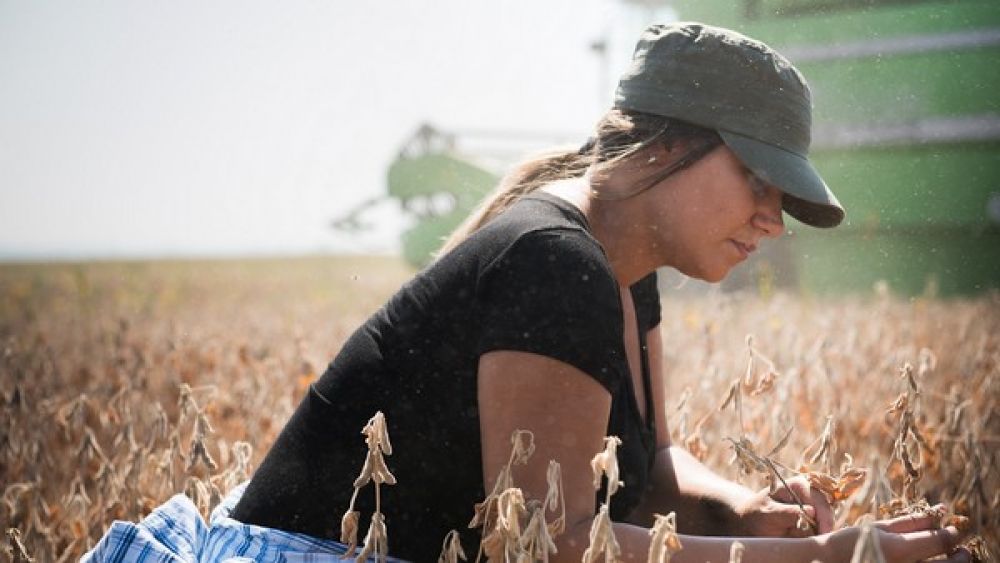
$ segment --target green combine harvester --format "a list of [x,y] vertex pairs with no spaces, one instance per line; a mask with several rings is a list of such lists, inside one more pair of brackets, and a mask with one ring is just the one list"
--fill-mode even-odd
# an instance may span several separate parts
[[402,233],[402,253],[405,260],[414,267],[423,267],[429,263],[447,235],[452,232],[494,187],[500,178],[481,165],[473,164],[471,156],[461,154],[456,150],[454,136],[440,131],[428,125],[422,125],[405,144],[389,168],[387,178],[387,195],[366,201],[345,216],[334,221],[333,227],[341,231],[358,232],[368,228],[361,219],[366,211],[389,200],[397,201],[404,213],[414,225]]
[[[437,150],[425,148],[414,151],[411,143],[409,150],[404,150],[391,165],[388,172],[388,195],[399,201],[404,211],[417,219],[416,224],[402,234],[402,253],[407,262],[418,267],[426,265],[447,235],[455,229],[493,188],[499,180],[495,175],[471,163],[450,149],[443,147]],[[414,139],[420,140],[428,135],[437,134],[425,126]]]
[[[849,212],[844,225],[831,231],[811,229],[788,219],[790,235],[761,252],[725,287],[788,287],[810,294],[868,292],[881,280],[893,291],[905,295],[966,295],[1000,287],[1000,0],[689,0],[668,3],[683,20],[696,20],[736,29],[774,45],[798,66],[812,86],[815,110],[812,158]],[[403,234],[403,254],[412,265],[425,265],[444,238],[496,184],[498,176],[455,150],[454,139],[425,125],[406,145],[388,172],[388,196],[399,201],[405,213],[416,219],[415,226]],[[646,9],[667,4],[645,0],[632,4]]]
[[[1000,288],[1000,3],[996,0],[688,0],[671,2],[682,19],[702,21],[738,30],[769,43],[787,56],[805,74],[814,94],[814,135],[812,159],[848,210],[848,221],[828,233],[794,223],[776,262],[790,261],[790,276],[801,290],[816,293],[867,291],[881,279],[894,291],[904,294],[960,295]],[[750,272],[769,270],[759,264]]]

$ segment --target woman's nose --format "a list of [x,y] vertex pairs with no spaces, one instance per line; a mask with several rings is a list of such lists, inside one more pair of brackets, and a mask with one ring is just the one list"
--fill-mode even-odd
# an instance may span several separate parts
[[766,201],[762,202],[753,220],[754,226],[764,232],[765,236],[773,238],[777,238],[783,235],[784,231],[784,226],[782,214],[782,194],[779,190],[772,188],[773,192],[769,196]]
[[772,238],[778,238],[784,234],[784,225],[780,209],[776,212],[758,213],[755,218],[755,226],[765,233],[765,236]]

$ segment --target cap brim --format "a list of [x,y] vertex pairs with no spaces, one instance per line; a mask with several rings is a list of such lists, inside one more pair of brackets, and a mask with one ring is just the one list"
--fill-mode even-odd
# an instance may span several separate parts
[[785,212],[801,222],[816,227],[824,228],[835,227],[841,223],[845,215],[843,207],[806,157],[768,143],[739,134],[720,130],[719,133],[727,145],[751,171],[763,180],[781,189],[784,193],[782,205]]

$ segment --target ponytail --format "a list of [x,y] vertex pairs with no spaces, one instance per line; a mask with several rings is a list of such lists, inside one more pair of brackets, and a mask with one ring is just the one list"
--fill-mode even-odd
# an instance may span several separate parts
[[595,159],[585,144],[581,149],[555,149],[540,153],[518,164],[502,178],[497,187],[448,237],[438,252],[438,256],[445,254],[478,229],[511,206],[522,197],[533,192],[544,185],[560,180],[582,176]]
[[559,180],[582,177],[592,166],[595,178],[639,152],[658,142],[669,148],[676,142],[722,142],[716,131],[667,117],[617,109],[609,110],[596,126],[596,134],[578,149],[556,149],[538,154],[518,164],[502,178],[497,187],[471,215],[457,227],[445,241],[437,256],[447,253],[486,223],[510,207],[519,199],[543,186]]

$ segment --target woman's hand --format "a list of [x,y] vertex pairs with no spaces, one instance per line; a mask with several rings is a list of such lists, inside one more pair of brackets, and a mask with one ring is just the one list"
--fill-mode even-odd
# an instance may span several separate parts
[[[833,512],[828,499],[824,493],[811,487],[807,479],[801,476],[785,480],[787,488],[783,485],[772,491],[765,489],[758,492],[736,507],[742,533],[750,536],[773,537],[802,537],[830,532],[833,527]],[[800,516],[802,511],[796,501],[796,497],[801,501],[807,515],[817,527],[798,528]]]
[[[911,563],[943,555],[948,557],[939,561],[955,563],[963,563],[971,561],[971,554],[964,548],[955,549],[966,535],[952,526],[941,528],[938,525],[940,518],[939,514],[927,513],[903,516],[888,520],[877,521],[872,524],[873,540],[877,541],[886,563]],[[853,526],[819,537],[826,554],[821,560],[828,562],[850,561],[862,531],[861,527]]]

